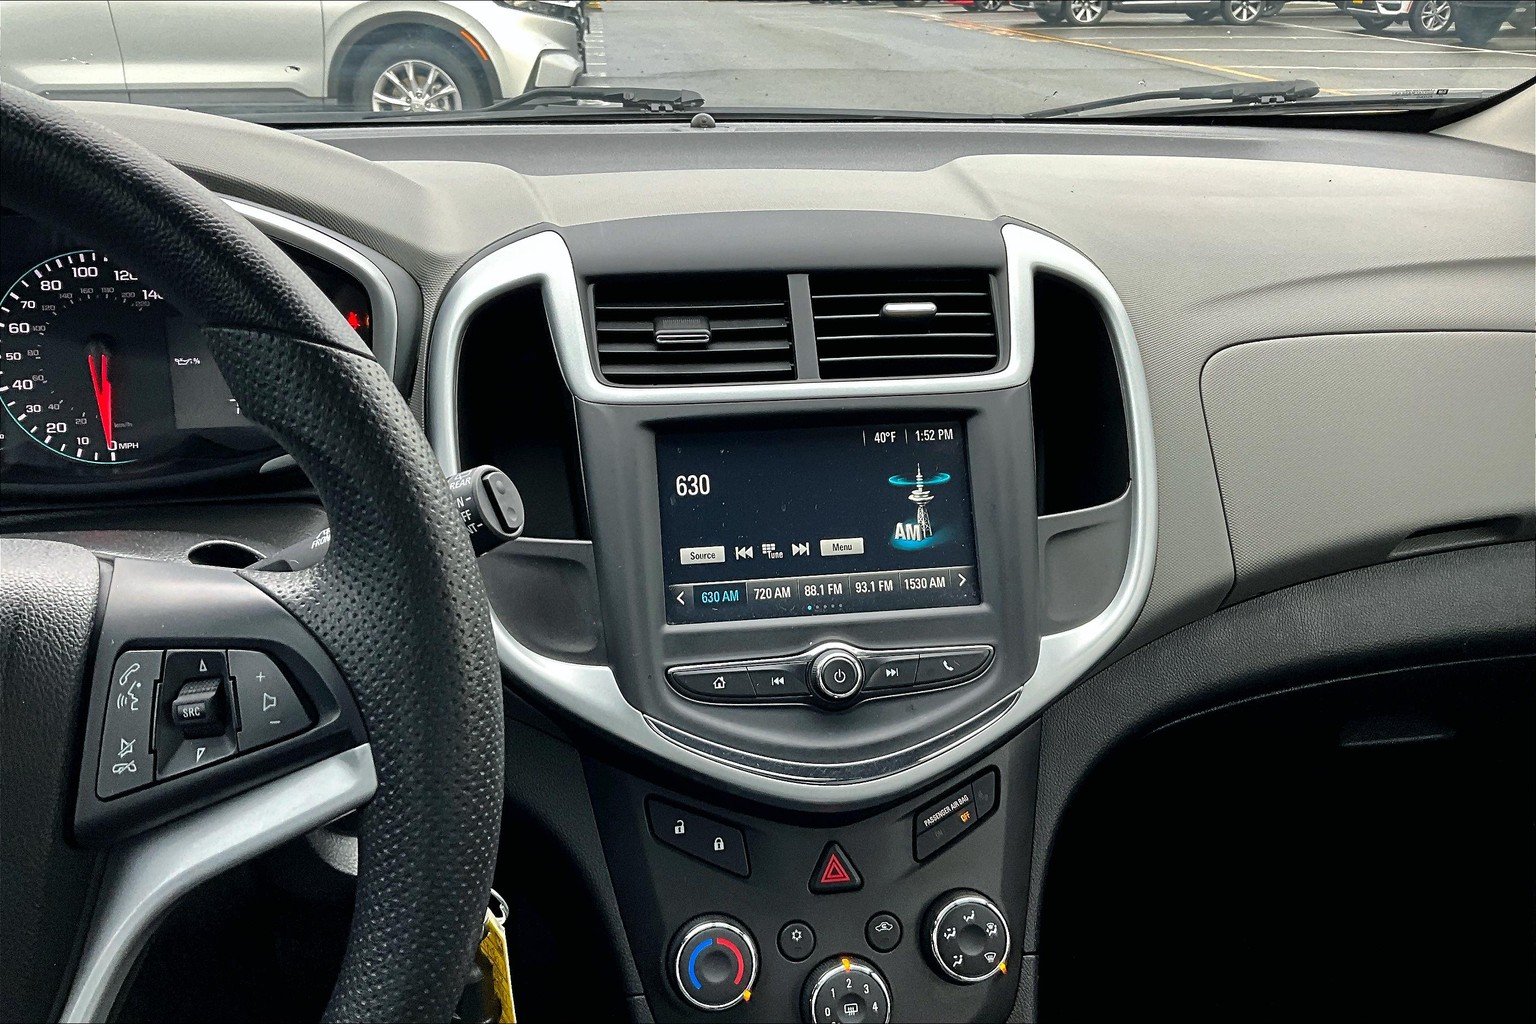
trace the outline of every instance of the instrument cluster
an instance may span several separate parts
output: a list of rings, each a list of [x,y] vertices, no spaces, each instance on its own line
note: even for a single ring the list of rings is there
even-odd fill
[[[211,356],[198,319],[181,314],[156,286],[108,253],[79,243],[27,217],[0,213],[0,279],[7,285],[0,295],[0,473],[7,499],[182,484],[254,471],[284,454],[272,439],[244,415]],[[373,313],[368,291],[349,274],[305,252],[279,243],[337,306],[365,343],[371,343]]]

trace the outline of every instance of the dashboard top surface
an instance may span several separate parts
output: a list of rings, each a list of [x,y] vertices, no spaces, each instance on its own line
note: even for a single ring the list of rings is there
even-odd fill
[[[1533,321],[1529,279],[1536,246],[1536,162],[1530,154],[1440,135],[1235,127],[751,125],[708,134],[678,127],[334,129],[294,135],[216,117],[157,108],[84,103],[80,106],[222,192],[293,213],[370,246],[407,269],[422,286],[426,327],[445,288],[477,254],[527,230],[653,216],[752,210],[871,210],[935,214],[989,221],[1012,217],[1067,241],[1100,267],[1124,301],[1146,366],[1158,452],[1160,524],[1153,591],[1127,648],[1215,610],[1234,587],[1234,565],[1200,397],[1200,374],[1210,355],[1230,345],[1267,338],[1395,331],[1530,331]],[[1477,303],[1425,299],[1477,293]],[[1402,197],[1412,195],[1417,215],[1406,216]],[[1338,231],[1350,223],[1371,225],[1370,231]]]

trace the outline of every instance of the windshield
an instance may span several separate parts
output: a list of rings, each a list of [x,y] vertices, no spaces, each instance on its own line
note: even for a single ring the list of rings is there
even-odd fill
[[[1258,0],[1034,0],[603,0],[0,0],[0,79],[55,98],[108,100],[183,107],[275,122],[496,118],[666,117],[701,110],[716,116],[852,117],[884,114],[997,118],[1265,111],[1450,105],[1510,90],[1536,77],[1536,2],[1417,0],[1410,2],[1262,2]]]

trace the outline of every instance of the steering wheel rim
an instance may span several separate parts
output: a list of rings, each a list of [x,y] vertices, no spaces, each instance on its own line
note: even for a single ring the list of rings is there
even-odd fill
[[[329,1020],[449,1019],[483,922],[499,836],[503,773],[501,690],[487,603],[469,540],[453,508],[431,449],[395,385],[316,286],[268,240],[201,185],[157,156],[57,103],[0,84],[0,204],[90,240],[160,286],[176,307],[205,321],[209,348],[246,416],[267,429],[306,471],[332,521],[332,545],[324,562],[300,573],[241,573],[276,601],[322,645],[350,688],[367,730],[378,779],[377,793],[361,818],[356,902],[344,961],[324,1016]]]

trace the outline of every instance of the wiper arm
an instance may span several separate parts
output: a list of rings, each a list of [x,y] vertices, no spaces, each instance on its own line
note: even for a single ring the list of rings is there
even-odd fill
[[[1086,111],[1161,99],[1194,100],[1229,100],[1235,105],[1262,105],[1282,103],[1313,97],[1319,93],[1320,88],[1317,83],[1309,80],[1291,80],[1270,82],[1251,82],[1188,87],[1169,90],[1151,90],[1029,112],[1023,116],[1030,118],[1049,118]]]
[[[489,112],[564,104],[573,104],[581,100],[598,101],[616,104],[626,109],[636,109],[659,113],[673,112],[699,108],[704,102],[702,95],[693,91],[630,87],[572,86],[535,88],[493,103],[479,110]]]

